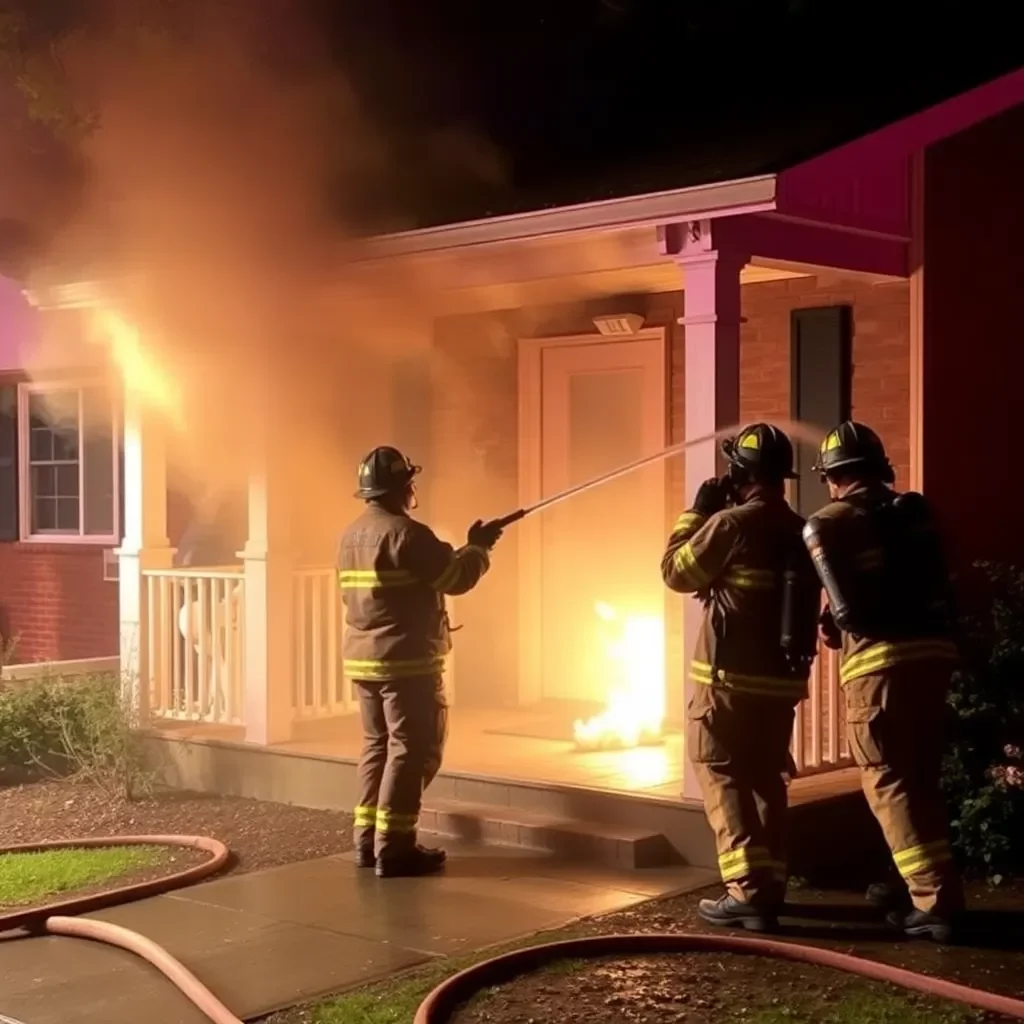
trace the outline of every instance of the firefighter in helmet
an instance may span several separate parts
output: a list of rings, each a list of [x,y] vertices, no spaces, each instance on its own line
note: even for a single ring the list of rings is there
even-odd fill
[[[468,593],[489,570],[490,551],[502,533],[499,524],[476,521],[469,529],[466,545],[455,550],[409,514],[416,506],[414,479],[421,469],[394,447],[377,447],[359,465],[356,497],[366,501],[366,511],[347,528],[338,544],[337,569],[344,607],[343,667],[358,696],[365,740],[358,768],[360,793],[354,823],[356,857],[360,867],[374,866],[379,877],[422,875],[442,869],[446,852],[417,844],[417,827],[422,794],[440,768],[447,727],[447,705],[443,681],[444,664],[451,647],[445,596]]]
[[[686,746],[704,797],[705,811],[716,839],[719,869],[727,892],[718,900],[701,900],[698,913],[709,923],[763,930],[774,928],[786,890],[785,829],[789,751],[796,706],[806,694],[816,643],[821,590],[800,535],[805,521],[786,503],[785,484],[793,475],[793,445],[781,429],[758,422],[720,445],[729,470],[723,478],[706,480],[698,489],[691,507],[675,522],[662,563],[663,580],[672,591],[697,595],[705,609],[690,667],[693,695],[687,710]]]
[[[953,635],[954,611],[947,564],[930,509],[921,494],[894,491],[895,475],[879,436],[864,424],[846,421],[825,435],[815,467],[828,487],[831,503],[809,518],[803,535],[828,599],[821,621],[822,637],[831,648],[841,650],[840,679],[845,694],[847,731],[851,753],[860,769],[864,792],[892,854],[893,864],[906,884],[912,907],[895,898],[888,922],[911,936],[948,941],[963,901],[961,882],[954,867],[939,782],[945,730],[945,701],[957,655]],[[878,902],[899,892],[876,885],[867,894]]]

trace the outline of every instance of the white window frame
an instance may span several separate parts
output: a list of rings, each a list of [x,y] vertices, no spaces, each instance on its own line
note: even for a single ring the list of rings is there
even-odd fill
[[[121,538],[120,508],[121,503],[120,455],[121,419],[114,389],[102,378],[83,378],[53,379],[41,382],[19,383],[18,388],[17,432],[19,468],[18,479],[19,503],[19,533],[21,541],[27,543],[70,545],[118,546]],[[32,499],[29,403],[32,395],[78,391],[79,417],[79,530],[77,534],[50,532],[32,533]],[[81,436],[82,412],[82,391],[93,388],[107,388],[111,394],[111,404],[113,484],[112,488],[113,508],[112,513],[113,533],[104,535],[84,533],[85,499],[84,473],[85,469],[84,449]]]

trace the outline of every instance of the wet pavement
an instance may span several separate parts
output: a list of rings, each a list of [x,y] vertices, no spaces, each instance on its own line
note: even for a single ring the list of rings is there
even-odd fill
[[[91,915],[140,932],[174,954],[239,1017],[248,1018],[387,976],[438,957],[461,954],[567,924],[581,917],[627,908],[649,897],[698,889],[716,880],[713,871],[680,867],[622,872],[565,863],[523,850],[452,847],[447,872],[434,878],[381,880],[355,867],[350,855],[339,855],[218,880],[171,894]],[[206,1024],[206,1020],[157,972],[132,954],[82,940],[50,937],[1,937],[0,942],[0,1012],[28,1024],[101,1024]]]

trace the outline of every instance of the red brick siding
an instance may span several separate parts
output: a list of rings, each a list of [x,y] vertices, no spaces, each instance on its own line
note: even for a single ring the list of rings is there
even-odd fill
[[[116,583],[103,581],[102,548],[89,545],[58,545],[19,543],[0,543],[0,630],[5,638],[17,638],[15,657],[20,662],[114,656],[118,649],[118,588]]]

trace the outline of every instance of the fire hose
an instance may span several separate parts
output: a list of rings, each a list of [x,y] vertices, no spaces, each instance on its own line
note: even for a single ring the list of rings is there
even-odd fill
[[[576,495],[617,479],[645,466],[683,452],[696,445],[714,440],[721,434],[731,432],[730,428],[719,432],[700,436],[668,447],[656,453],[642,457],[622,466],[542,499],[528,506],[522,507],[488,523],[502,529],[536,513]]]
[[[0,914],[0,934],[21,929],[31,935],[48,934],[91,939],[130,951],[143,958],[163,974],[214,1024],[243,1024],[233,1013],[183,965],[159,945],[142,935],[120,926],[80,915],[158,895],[197,883],[220,871],[229,859],[229,850],[223,843],[210,837],[171,835],[144,835],[89,838],[31,844],[0,848],[0,855],[40,852],[48,850],[137,846],[167,846],[198,850],[211,855],[207,860],[177,872],[155,879],[29,909]]]
[[[446,1024],[458,1006],[482,988],[489,987],[559,959],[707,952],[747,953],[835,969],[1024,1021],[1024,1001],[823,948],[768,939],[693,933],[676,934],[620,934],[589,937],[536,945],[482,961],[440,983],[417,1009],[413,1024]],[[32,844],[0,848],[0,855],[36,852],[55,849],[127,846],[172,846],[203,851],[211,855],[208,860],[170,875],[94,894],[0,915],[0,934],[20,929],[31,935],[48,934],[92,939],[133,952],[154,966],[214,1024],[243,1024],[236,1016],[182,964],[158,944],[129,929],[80,915],[158,895],[196,883],[220,871],[228,861],[229,849],[216,839],[198,836],[152,835],[105,837]]]

